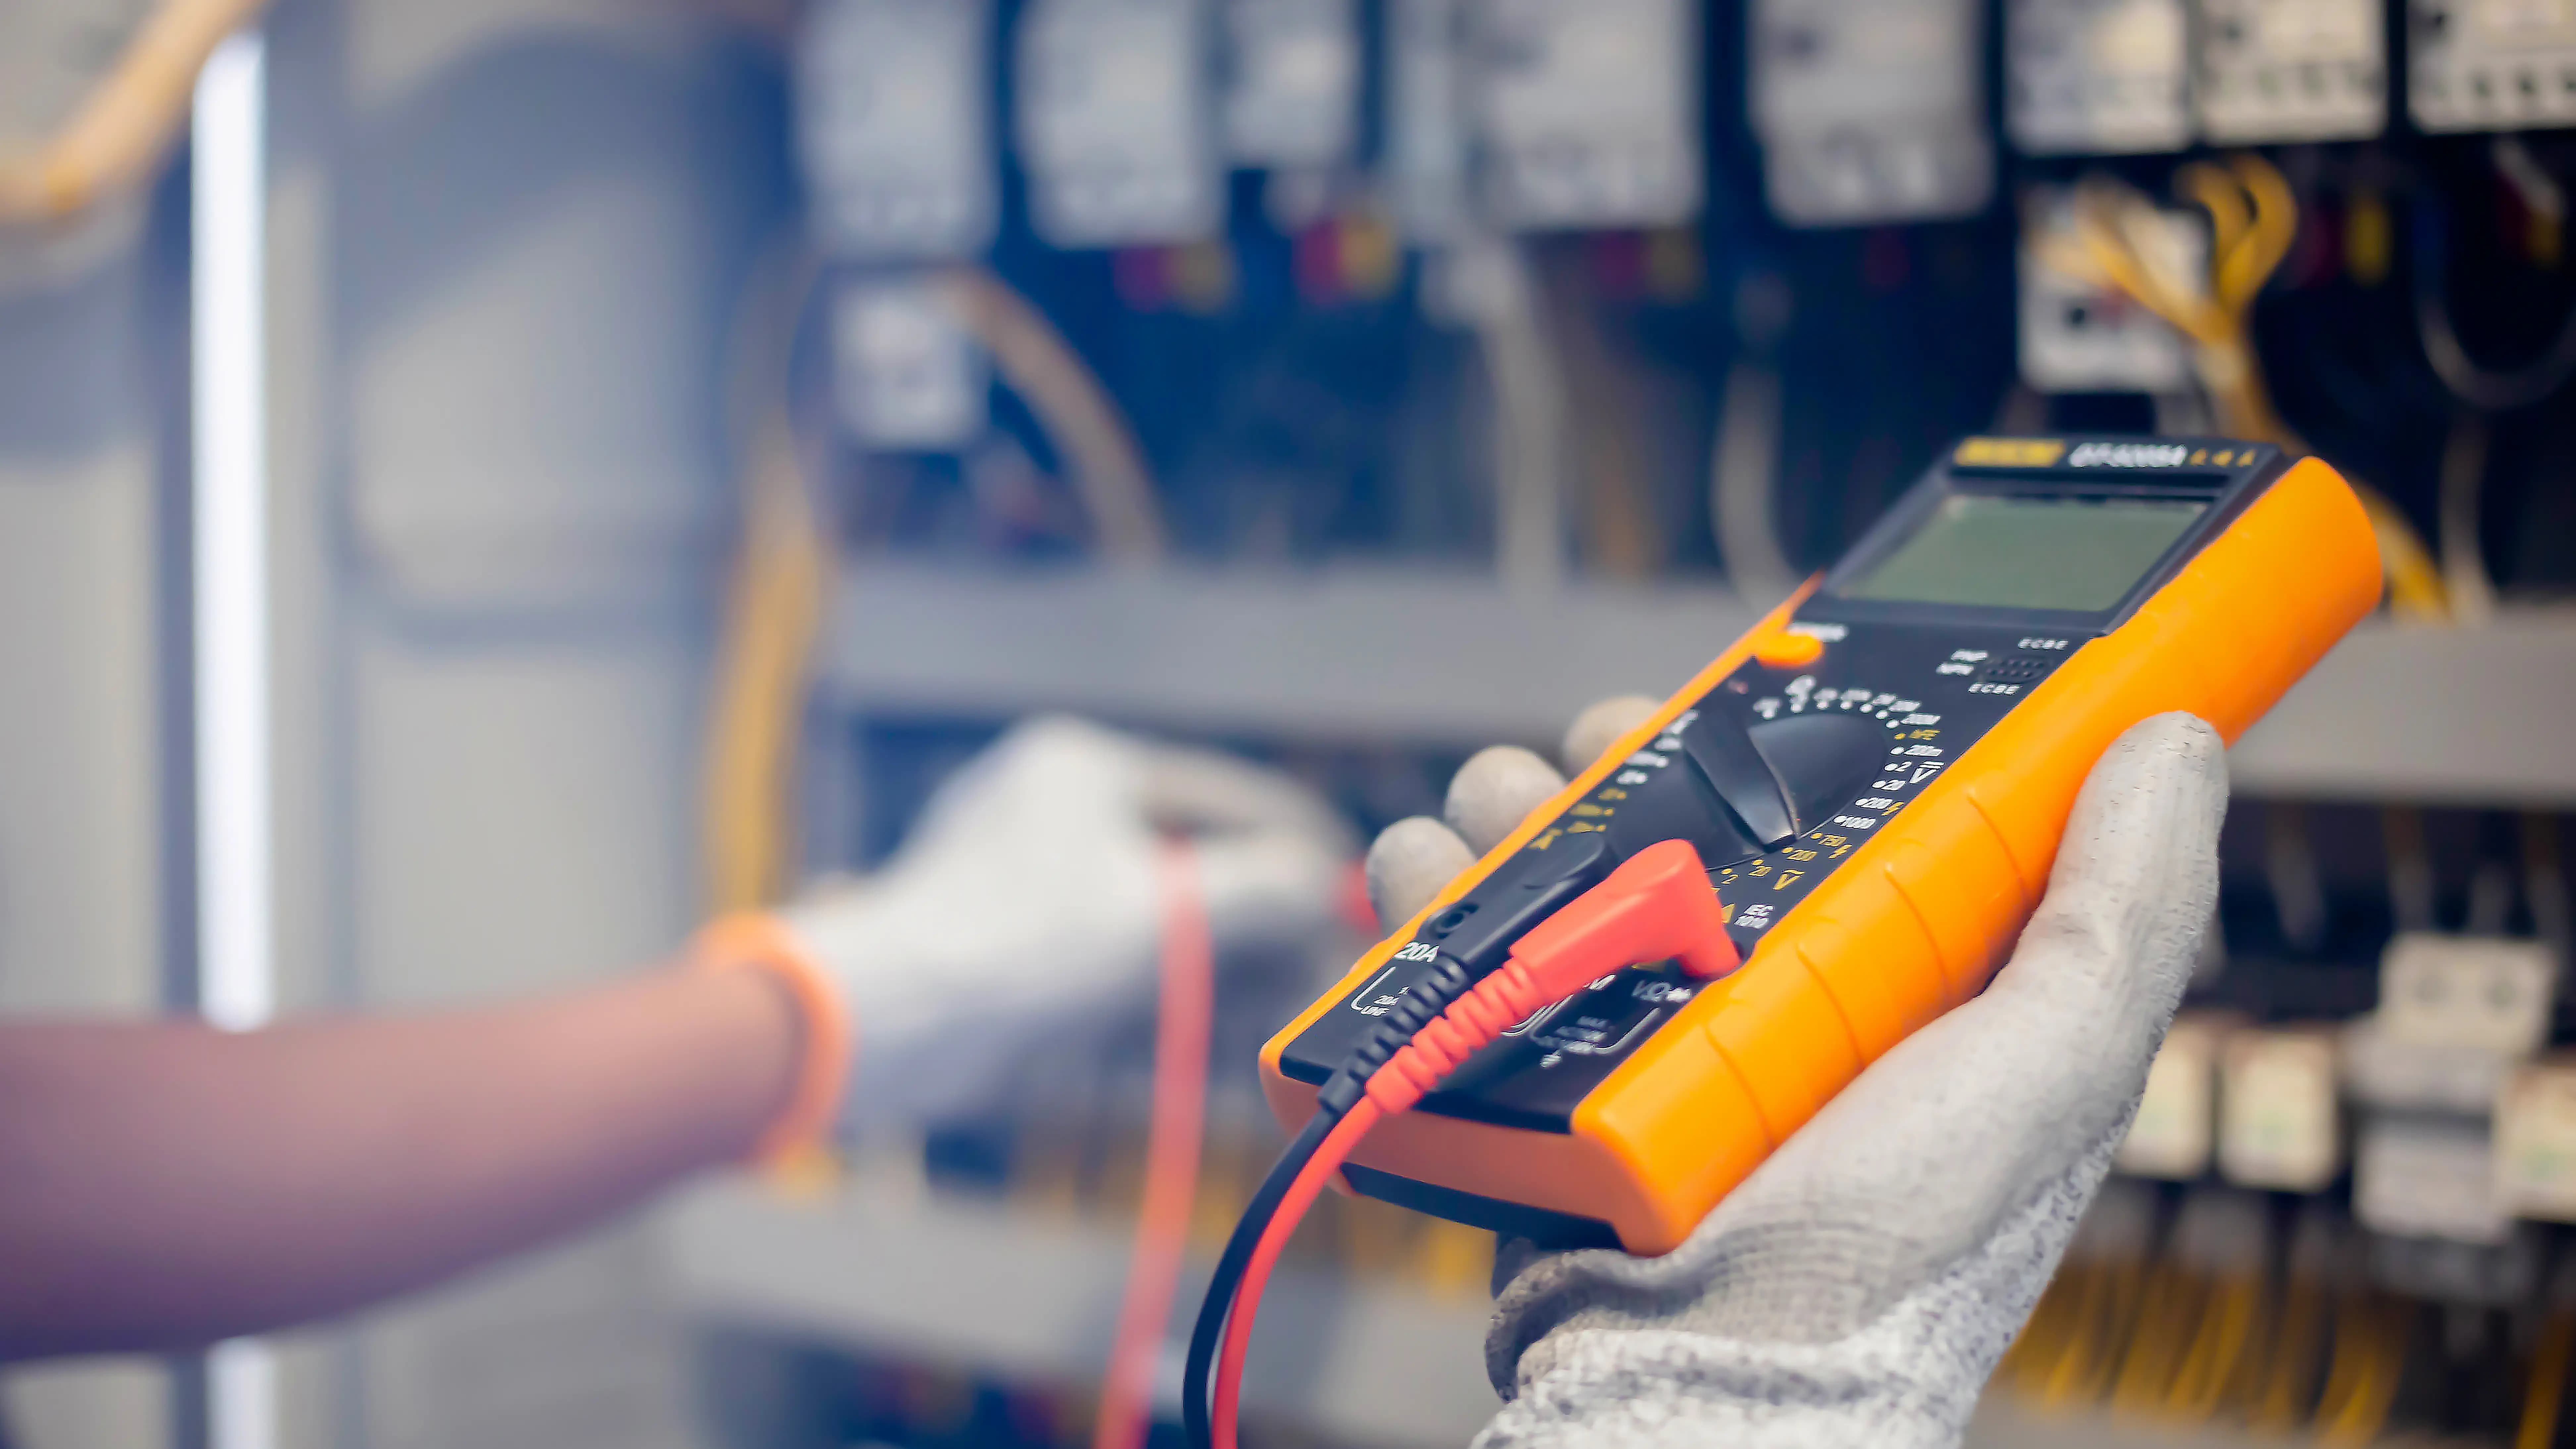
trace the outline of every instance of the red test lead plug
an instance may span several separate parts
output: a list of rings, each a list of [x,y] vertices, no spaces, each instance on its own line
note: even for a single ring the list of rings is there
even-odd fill
[[[1588,983],[1625,966],[1673,958],[1692,976],[1708,979],[1724,976],[1741,965],[1738,951],[1725,930],[1727,915],[1695,850],[1687,841],[1669,839],[1640,851],[1601,882],[1521,937],[1506,962],[1424,1028],[1369,1079],[1367,1093],[1387,1115],[1407,1110],[1459,1065],[1516,1023],[1584,988]]]
[[[1368,1078],[1364,1095],[1332,1129],[1290,1184],[1256,1243],[1236,1289],[1217,1366],[1212,1421],[1214,1449],[1235,1449],[1241,1373],[1255,1312],[1266,1278],[1304,1212],[1376,1122],[1409,1109],[1467,1059],[1519,1022],[1623,967],[1671,959],[1699,979],[1722,977],[1742,964],[1726,928],[1727,915],[1693,846],[1673,839],[1646,848],[1518,940],[1506,962],[1427,1024]]]

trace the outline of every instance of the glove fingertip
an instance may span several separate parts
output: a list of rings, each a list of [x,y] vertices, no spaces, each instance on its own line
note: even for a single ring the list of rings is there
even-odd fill
[[[1421,910],[1449,880],[1474,863],[1475,855],[1466,842],[1445,824],[1429,817],[1417,816],[1398,821],[1381,833],[1369,848],[1365,869],[1368,894],[1382,929],[1392,929]]]
[[[1579,773],[1593,763],[1621,737],[1651,717],[1660,706],[1660,701],[1646,695],[1622,695],[1598,701],[1580,713],[1568,728],[1561,746],[1560,761],[1569,773]]]
[[[1443,809],[1447,822],[1472,851],[1480,853],[1499,843],[1533,810],[1565,786],[1565,778],[1536,752],[1517,746],[1493,746],[1474,754],[1453,777]]]

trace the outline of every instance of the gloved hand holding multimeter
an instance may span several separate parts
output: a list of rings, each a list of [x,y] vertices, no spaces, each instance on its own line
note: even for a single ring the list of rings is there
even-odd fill
[[[1546,1425],[1629,1434],[1578,1412],[1587,1384],[1639,1383],[1633,1364],[1586,1353],[1593,1331],[1664,1323],[1801,1356],[1820,1400],[1938,1398],[1963,1372],[1971,1394],[2034,1296],[2116,1138],[2210,902],[2215,821],[2225,798],[2219,753],[2378,601],[2381,565],[2362,506],[2326,465],[2231,441],[1977,438],[1964,441],[1849,553],[1491,844],[1264,1049],[1264,1085],[1296,1139],[1229,1246],[1194,1343],[1186,1413],[1231,1445],[1233,1375],[1220,1372],[1212,1410],[1200,1391],[1221,1330],[1228,1365],[1239,1364],[1251,1304],[1284,1228],[1325,1180],[1549,1248],[1617,1247],[1660,1262],[1578,1252],[1523,1275],[1494,1344],[1498,1382],[1534,1388],[1496,1426],[1505,1441]],[[1418,832],[1376,862],[1382,888],[1441,853]],[[1887,1380],[1813,1352],[1868,1329]],[[1982,991],[2021,938],[2015,970],[1973,1010],[1929,1026]],[[1968,1302],[1992,1314],[1991,1341],[1960,1342]],[[1667,1402],[1636,1406],[1646,1420],[1676,1425],[1693,1415]],[[1821,1232],[1845,1237],[1840,1254],[1784,1247]],[[1686,1380],[1691,1342],[1654,1348]],[[1924,1170],[1940,1146],[1970,1155],[1948,1173]],[[1765,1283],[1749,1300],[1710,1289]],[[2081,1150],[2019,1152],[2042,1139]]]

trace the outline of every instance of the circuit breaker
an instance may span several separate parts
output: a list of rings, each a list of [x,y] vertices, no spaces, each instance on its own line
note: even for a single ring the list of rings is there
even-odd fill
[[[1776,215],[1796,226],[1848,225],[1965,216],[1982,209],[1992,195],[1995,159],[1983,102],[1980,9],[1970,0],[1758,0],[1752,9],[1752,119],[1764,150],[1767,196]]]
[[[2380,0],[2201,0],[2201,34],[2194,98],[2203,139],[2219,146],[2366,138],[2385,130],[2388,92],[2384,14]]]
[[[1488,0],[1471,12],[1470,44],[1481,155],[1481,209],[1493,223],[1510,229],[1598,228],[1678,224],[1696,215],[1702,198],[1699,89],[1700,57],[1695,9],[1687,0]]]
[[[2150,153],[2179,150],[2190,142],[2188,18],[2183,0],[2012,0],[2006,11],[2007,130],[2016,148],[2033,155]]]
[[[1017,24],[1016,143],[1029,177],[1031,220],[1042,239],[1059,248],[1091,248],[1188,242],[1213,235],[1223,225],[1224,165],[1216,140],[1210,80],[1213,57],[1210,18],[1204,0],[1035,0]]]
[[[2418,126],[2427,131],[2467,131],[2576,126],[2576,4],[2568,0],[2413,0],[2409,20],[2410,113]]]
[[[1363,60],[1357,0],[1229,0],[1224,9],[1226,84],[1222,110],[1226,151],[1232,162],[1255,166],[1326,168],[1346,160],[1356,148]]]
[[[846,260],[972,255],[990,245],[999,216],[989,59],[992,16],[989,0],[825,0],[811,11],[798,51],[799,136],[818,246]]]

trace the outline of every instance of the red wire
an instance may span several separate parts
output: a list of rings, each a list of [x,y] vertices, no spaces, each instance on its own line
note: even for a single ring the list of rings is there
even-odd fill
[[[1236,1449],[1238,1413],[1242,1372],[1255,1315],[1270,1272],[1303,1215],[1363,1137],[1380,1119],[1383,1111],[1373,1099],[1363,1097],[1327,1136],[1286,1192],[1250,1257],[1231,1308],[1216,1373],[1211,1425],[1214,1449]]]
[[[1131,1264],[1096,1421],[1092,1449],[1142,1449],[1150,1425],[1152,1391],[1185,1249],[1199,1167],[1213,1007],[1213,950],[1194,854],[1186,841],[1168,840],[1159,861],[1164,913],[1153,1087],[1145,1179]]]
[[[1364,1094],[1318,1146],[1274,1209],[1235,1289],[1216,1371],[1211,1421],[1212,1449],[1236,1449],[1240,1385],[1251,1329],[1267,1278],[1304,1213],[1368,1131],[1383,1118],[1408,1111],[1462,1063],[1532,1012],[1581,990],[1591,977],[1636,962],[1676,957],[1693,976],[1713,979],[1742,964],[1725,928],[1726,918],[1693,846],[1675,839],[1646,848],[1516,943],[1510,959],[1425,1025],[1368,1078]]]

